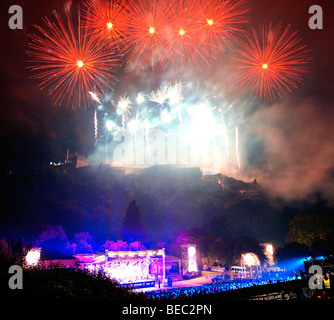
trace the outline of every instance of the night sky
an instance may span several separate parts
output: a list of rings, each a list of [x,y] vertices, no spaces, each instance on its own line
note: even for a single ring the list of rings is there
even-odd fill
[[[312,58],[311,69],[304,82],[296,91],[279,103],[260,105],[244,114],[244,128],[242,140],[244,147],[243,157],[245,178],[257,177],[262,182],[270,181],[271,185],[270,190],[285,195],[301,196],[318,189],[322,191],[328,196],[334,191],[334,108],[333,99],[334,95],[333,68],[334,46],[333,42],[334,28],[334,2],[330,0],[304,0],[300,1],[282,0],[250,0],[249,5],[251,10],[249,28],[268,23],[281,23],[285,26],[289,24],[302,35],[311,50],[309,54]],[[37,87],[37,82],[30,78],[30,71],[26,69],[26,46],[28,39],[27,34],[34,32],[32,24],[40,24],[43,16],[51,17],[53,9],[62,10],[65,0],[0,0],[0,35],[1,39],[0,62],[1,77],[0,96],[1,110],[0,114],[1,170],[28,171],[47,164],[51,161],[57,162],[65,159],[67,149],[88,156],[94,152],[92,114],[92,109],[73,109],[54,106],[50,98]],[[184,74],[185,78],[198,77],[201,81],[214,82],[215,87],[224,86],[225,82],[220,71],[224,69],[224,59],[217,61],[212,67],[194,75]],[[308,21],[311,16],[308,12],[309,7],[316,4],[322,7],[324,14],[324,30],[309,30]],[[9,15],[8,8],[15,3],[23,8],[23,30],[10,30],[8,26]],[[114,91],[136,85],[135,81],[141,81],[140,77],[127,73],[122,75]],[[147,73],[142,77],[163,78],[164,75]],[[71,4],[73,8],[81,2],[73,0]],[[227,57],[234,53],[226,51]]]

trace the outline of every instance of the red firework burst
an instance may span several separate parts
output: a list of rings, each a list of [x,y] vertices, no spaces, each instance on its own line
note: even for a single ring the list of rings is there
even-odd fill
[[[88,107],[89,91],[93,91],[99,93],[103,93],[105,89],[110,89],[112,84],[116,77],[111,68],[118,66],[118,60],[108,51],[106,47],[97,42],[95,38],[89,35],[89,29],[86,24],[84,28],[78,14],[78,28],[74,27],[70,14],[69,8],[65,7],[65,18],[64,21],[58,12],[54,11],[55,23],[47,18],[42,19],[46,26],[42,27],[35,25],[40,34],[29,35],[31,41],[28,45],[27,53],[30,58],[27,61],[29,64],[28,68],[36,73],[31,77],[39,80],[39,87],[43,89],[48,89],[48,95],[52,96],[54,103],[60,105],[64,102],[68,106],[71,104],[74,109],[80,106]]]
[[[230,42],[237,40],[238,36],[243,32],[243,27],[249,21],[246,17],[247,12],[249,11],[245,5],[248,0],[231,0],[227,1],[223,0],[200,0],[198,4],[199,19],[198,22],[201,32],[201,42],[207,47],[209,52],[212,57],[216,58],[218,52],[222,52],[224,49],[224,45],[230,46]]]
[[[90,1],[85,1],[84,18],[90,29],[91,33],[95,36],[98,41],[104,42],[108,42],[109,44],[119,48],[124,44],[123,40],[125,32],[129,22],[127,12],[129,4],[128,0],[88,0]]]
[[[169,2],[162,0],[141,0],[139,1],[131,2],[129,9],[129,22],[127,32],[125,39],[126,43],[125,55],[127,64],[138,69],[143,69],[150,65],[153,69],[156,62],[162,66],[164,66],[165,61],[170,59],[170,44],[168,40],[168,31],[167,27],[169,18],[169,13],[171,5]]]
[[[277,96],[281,97],[296,88],[298,84],[302,83],[304,75],[307,73],[309,60],[307,46],[303,43],[303,39],[299,36],[297,32],[292,31],[290,26],[284,29],[279,25],[274,27],[270,25],[267,27],[260,27],[259,32],[253,29],[251,35],[247,35],[246,41],[241,44],[243,48],[235,50],[239,56],[235,60],[239,62],[236,67],[238,70],[236,79],[238,84],[249,90],[252,95],[259,95],[261,100],[265,98],[269,100],[274,100]]]
[[[228,44],[237,37],[238,33],[242,31],[242,26],[246,21],[244,15],[248,10],[243,7],[247,0],[175,0],[171,1],[159,0],[85,0],[85,19],[92,27],[91,31],[98,41],[106,42],[122,49],[127,65],[139,71],[149,66],[153,67],[158,64],[164,68],[172,61],[177,67],[194,66],[200,70],[202,62],[209,64],[210,57],[216,58],[217,53],[223,50],[223,44]]]
[[[187,65],[195,65],[198,70],[201,70],[201,60],[208,64],[209,64],[209,56],[205,46],[203,46],[202,38],[200,36],[201,26],[199,22],[200,18],[197,1],[193,0],[180,0],[179,2],[174,4],[170,19],[170,27],[172,34],[171,41],[171,45],[173,53],[173,60],[177,67]]]

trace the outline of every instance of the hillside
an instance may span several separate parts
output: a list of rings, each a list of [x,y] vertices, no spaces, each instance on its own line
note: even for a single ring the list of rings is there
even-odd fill
[[[179,229],[200,228],[208,223],[214,218],[222,222],[224,228],[220,231],[222,236],[251,236],[261,241],[271,241],[282,242],[285,236],[287,220],[283,215],[283,204],[268,198],[257,182],[245,182],[221,175],[203,176],[198,168],[177,168],[170,166],[149,167],[126,175],[122,169],[103,165],[74,168],[67,167],[49,167],[29,175],[5,175],[2,180],[5,185],[3,193],[3,208],[1,216],[0,236],[6,238],[24,238],[30,241],[48,225],[61,225],[68,235],[87,230],[98,242],[121,239],[120,232],[126,209],[130,201],[136,200],[147,236],[147,240],[155,243],[169,240]]]

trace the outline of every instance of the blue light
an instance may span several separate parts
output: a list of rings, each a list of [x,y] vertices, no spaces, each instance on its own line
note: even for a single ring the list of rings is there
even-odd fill
[[[320,257],[316,257],[315,260],[324,260],[324,256],[318,256]]]
[[[284,268],[290,269],[296,271],[303,270],[304,268],[304,263],[308,258],[310,262],[310,257],[304,258],[306,257],[301,257],[303,258],[295,258],[287,260],[281,261],[280,265],[283,269]]]

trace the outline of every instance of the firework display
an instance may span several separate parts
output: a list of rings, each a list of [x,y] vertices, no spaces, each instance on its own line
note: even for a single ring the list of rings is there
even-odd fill
[[[171,7],[170,3],[166,1],[150,0],[142,0],[137,2],[131,2],[128,15],[129,19],[127,34],[124,40],[126,41],[127,47],[124,52],[127,65],[134,66],[140,70],[145,69],[147,65],[153,68],[157,64],[164,68],[166,61],[171,61],[171,45],[168,38],[168,31],[167,29],[170,18],[169,13]]]
[[[239,129],[235,125],[233,115],[235,106],[222,97],[218,105],[208,91],[204,96],[205,89],[198,91],[197,86],[190,82],[173,81],[165,84],[150,92],[134,92],[130,95],[124,94],[118,99],[102,102],[101,107],[105,115],[103,125],[108,131],[101,130],[100,141],[109,143],[105,147],[111,150],[100,149],[100,158],[107,154],[106,162],[124,166],[145,166],[151,164],[176,164],[184,166],[200,166],[213,174],[222,170],[237,171],[241,170],[241,157],[239,153]],[[125,156],[117,158],[111,156],[116,152],[110,152],[124,137],[123,147],[128,148],[129,152]],[[133,158],[135,152],[137,159]]]
[[[85,5],[83,9],[83,16],[87,25],[91,27],[89,30],[91,35],[93,36],[103,45],[107,44],[114,49],[120,49],[124,45],[123,40],[128,25],[127,8],[128,1],[124,0],[112,0],[108,1],[104,0],[90,0],[85,2]]]
[[[66,7],[66,24],[62,20],[60,14],[55,12],[56,24],[44,17],[45,27],[34,26],[42,35],[30,35],[32,41],[29,45],[30,69],[41,71],[35,77],[42,80],[47,77],[42,70],[47,72],[47,68],[58,67],[62,64],[68,63],[70,56],[76,56],[75,67],[83,67],[81,59],[84,52],[94,52],[99,48],[100,60],[106,57],[105,48],[109,49],[108,55],[116,52],[124,58],[118,63],[133,66],[138,71],[145,69],[149,66],[153,68],[157,63],[163,68],[176,66],[178,67],[188,65],[201,71],[201,63],[209,64],[211,58],[216,58],[218,51],[224,51],[223,45],[227,44],[243,31],[242,26],[248,21],[243,17],[248,10],[245,6],[245,0],[216,1],[208,0],[197,1],[187,0],[177,0],[170,2],[155,0],[128,1],[122,0],[88,0],[84,3],[82,22],[79,18],[78,32],[76,32],[70,14],[70,9]],[[38,64],[46,64],[51,59],[58,55],[65,59],[57,61],[57,65],[49,65],[42,67]],[[114,55],[108,59],[113,62]],[[103,71],[99,68],[95,73]],[[54,81],[58,79],[56,74]]]
[[[117,60],[105,47],[96,42],[94,38],[89,33],[87,26],[83,27],[79,12],[77,29],[74,25],[69,9],[65,6],[65,19],[56,11],[52,12],[56,21],[55,23],[47,18],[42,19],[47,27],[34,26],[41,33],[38,35],[30,35],[31,42],[28,45],[29,67],[34,73],[33,78],[40,81],[39,86],[43,89],[47,88],[49,96],[52,96],[54,103],[59,105],[64,104],[67,106],[71,105],[74,109],[80,106],[88,107],[89,103],[89,91],[93,90],[102,93],[111,88],[116,76],[115,72],[113,71],[118,64]]]
[[[244,27],[248,20],[246,16],[248,9],[246,5],[247,4],[245,0],[237,1],[224,1],[206,0],[198,1],[198,8],[196,9],[198,12],[198,21],[200,33],[200,37],[207,49],[210,56],[216,58],[219,53],[225,50],[224,45],[230,47],[239,37],[244,31]]]
[[[116,66],[125,65],[138,72],[158,66],[164,69],[168,67],[178,69],[186,67],[201,71],[204,65],[209,66],[212,59],[216,59],[227,48],[233,48],[238,56],[235,57],[237,73],[236,83],[262,99],[267,98],[272,100],[291,91],[301,83],[306,72],[309,60],[307,56],[308,50],[301,37],[289,26],[285,29],[279,25],[262,26],[258,31],[254,29],[243,38],[244,27],[248,20],[246,15],[249,10],[246,0],[215,1],[211,0],[175,0],[171,2],[156,0],[127,1],[123,0],[86,0],[83,7],[83,19],[80,19],[80,11],[77,26],[73,22],[69,7],[65,7],[65,19],[58,13],[54,11],[55,22],[44,17],[45,27],[34,26],[40,32],[29,36],[31,40],[28,45],[29,67],[34,73],[33,78],[38,79],[40,88],[48,90],[48,94],[52,96],[55,104],[72,104],[73,109],[81,105],[88,106],[89,91],[101,94],[112,89],[113,82],[116,78]],[[170,118],[165,111],[166,119]],[[239,47],[233,47],[236,42]]]
[[[96,38],[100,41],[105,41],[121,50],[126,64],[131,66],[135,65],[135,69],[143,70],[148,66],[154,68],[157,63],[163,68],[170,65],[183,66],[188,64],[200,70],[202,62],[209,64],[210,58],[216,58],[217,54],[224,50],[223,44],[227,44],[243,32],[243,26],[247,21],[245,15],[249,9],[245,6],[246,0],[215,1],[211,0],[196,1],[192,0],[177,0],[169,2],[158,0],[125,1],[105,0],[92,0],[86,2],[85,17],[87,22],[93,25]]]
[[[203,61],[207,64],[209,63],[207,50],[204,42],[204,38],[200,36],[201,24],[197,22],[199,21],[199,11],[195,1],[188,0],[180,1],[173,7],[171,18],[171,28],[172,36],[171,45],[174,50],[172,58],[177,68],[184,65],[194,65],[199,70],[201,70],[200,62]]]
[[[177,72],[183,69],[193,75],[207,67],[227,50],[233,51],[233,58],[236,72],[235,87],[240,86],[262,100],[273,100],[292,91],[301,83],[308,69],[308,50],[299,34],[290,27],[267,25],[247,35],[244,29],[248,22],[247,13],[249,9],[247,0],[176,0],[169,2],[158,0],[85,0],[83,7],[79,9],[77,23],[73,20],[70,6],[65,7],[65,19],[58,13],[54,11],[55,22],[44,17],[45,27],[34,26],[38,34],[29,35],[28,54],[29,69],[34,72],[33,78],[39,80],[39,87],[46,89],[56,104],[70,106],[74,109],[81,106],[94,106],[94,134],[96,147],[101,134],[116,136],[127,130],[131,134],[139,137],[141,131],[146,143],[145,149],[149,154],[154,149],[149,142],[151,129],[158,128],[163,130],[168,143],[173,140],[175,133],[184,140],[187,145],[199,145],[202,157],[219,157],[224,160],[218,167],[233,167],[241,171],[242,159],[239,150],[240,124],[225,122],[229,108],[226,101],[213,102],[202,97],[209,94],[204,89],[188,93],[191,84],[176,80],[156,86],[153,91],[137,90],[120,95],[117,101],[109,97],[117,76],[116,70],[119,66],[129,73],[146,75],[150,72],[170,70]],[[98,109],[103,111],[102,117],[98,117]],[[232,132],[233,142],[229,141]]]
[[[261,99],[266,98],[273,100],[276,96],[282,97],[285,94],[292,91],[297,85],[303,81],[303,77],[308,70],[307,48],[302,39],[297,33],[292,31],[290,26],[284,29],[280,25],[274,26],[270,25],[260,27],[259,31],[253,29],[251,35],[247,35],[246,41],[242,42],[242,48],[237,50],[239,57],[235,58],[238,63],[237,67],[238,71],[238,82],[250,90],[252,94],[259,95]]]

